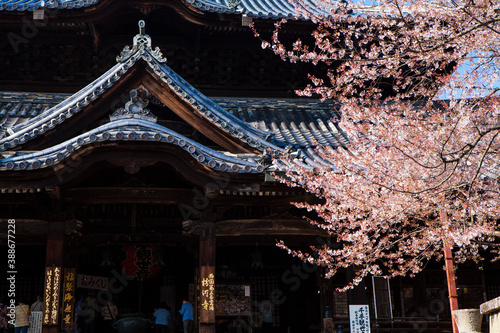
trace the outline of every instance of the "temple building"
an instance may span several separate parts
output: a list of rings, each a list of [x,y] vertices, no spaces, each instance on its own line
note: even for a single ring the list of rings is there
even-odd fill
[[[275,246],[280,239],[297,250],[332,243],[327,234],[303,218],[308,213],[295,208],[289,203],[319,200],[299,188],[292,188],[275,181],[274,174],[281,172],[271,161],[288,156],[311,168],[326,163],[315,150],[318,145],[340,147],[349,143],[342,131],[336,102],[296,97],[293,91],[306,85],[308,72],[322,69],[283,62],[268,50],[263,50],[248,25],[251,21],[263,32],[271,32],[275,19],[294,18],[296,8],[285,0],[151,0],[96,0],[76,1],[0,0],[0,219],[0,247],[5,256],[0,285],[4,304],[13,299],[31,304],[41,294],[45,308],[29,331],[57,332],[75,331],[78,301],[94,298],[96,332],[104,332],[100,311],[111,300],[118,306],[117,331],[148,332],[154,309],[166,301],[179,325],[178,313],[184,299],[195,306],[195,332],[266,332],[267,327],[279,333],[334,332],[323,318],[330,317],[338,332],[350,332],[349,305],[367,305],[372,332],[448,332],[452,330],[443,265],[430,263],[416,278],[370,278],[353,290],[343,294],[335,290],[348,282],[355,267],[326,280],[321,267],[307,265]],[[472,274],[466,266],[457,271],[460,307],[475,306],[498,295],[500,274]],[[306,20],[292,20],[285,39],[308,35],[312,23]],[[6,294],[11,288],[9,277],[15,276],[15,298]]]

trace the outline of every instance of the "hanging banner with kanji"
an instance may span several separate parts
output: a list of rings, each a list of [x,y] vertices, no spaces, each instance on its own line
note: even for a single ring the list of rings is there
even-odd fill
[[[43,325],[58,325],[59,303],[60,293],[61,271],[61,267],[46,267],[45,278],[44,296],[43,317]]]
[[[158,273],[161,268],[159,260],[160,256],[159,252],[160,248],[158,246],[139,245],[135,246],[124,246],[123,249],[125,253],[125,259],[122,263],[122,266],[126,275],[142,279],[146,279],[152,277]]]
[[[349,305],[349,309],[350,331],[352,333],[371,333],[370,326],[370,318],[369,309],[368,305]]]
[[[215,266],[202,266],[201,269],[200,301],[200,323],[215,323]]]
[[[75,302],[76,268],[68,268],[64,270],[64,278],[62,294],[63,295],[62,302],[62,308],[61,329],[64,331],[74,331],[74,306]]]

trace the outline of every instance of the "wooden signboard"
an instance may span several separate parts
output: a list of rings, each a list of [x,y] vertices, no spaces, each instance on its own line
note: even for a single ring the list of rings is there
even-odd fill
[[[216,288],[216,316],[233,316],[237,317],[242,316],[250,316],[252,307],[251,300],[251,289],[250,285],[242,284],[219,284]]]
[[[62,306],[62,310],[61,329],[64,331],[73,331],[74,329],[75,298],[76,280],[76,268],[69,268],[64,270],[64,283],[62,293],[63,293]]]
[[[215,323],[215,266],[202,266],[201,269],[200,301],[200,323]]]
[[[108,290],[108,278],[104,277],[87,275],[82,274],[78,274],[77,279],[77,287],[80,288],[90,289],[103,290]]]
[[[46,267],[45,278],[44,296],[43,319],[42,321],[43,325],[58,325],[59,305],[60,292],[61,272],[61,267]]]

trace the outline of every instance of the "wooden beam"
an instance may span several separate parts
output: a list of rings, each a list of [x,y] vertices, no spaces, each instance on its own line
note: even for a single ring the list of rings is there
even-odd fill
[[[304,220],[282,220],[260,219],[254,219],[250,220],[232,220],[220,221],[215,223],[215,232],[217,237],[234,236],[238,236],[253,235],[257,236],[274,235],[290,235],[313,236],[327,236],[326,231],[312,225],[308,222]],[[197,221],[185,221],[183,224],[184,233],[189,234],[201,234],[203,225]]]
[[[136,187],[112,188],[86,188],[72,189],[65,191],[65,198],[67,202],[74,203],[99,204],[112,204],[123,203],[146,204],[166,204],[191,203],[196,193],[191,189],[150,188]]]
[[[89,22],[88,25],[89,31],[92,37],[93,41],[93,48],[95,53],[97,53],[99,49],[100,43],[100,37],[95,27],[94,22]]]

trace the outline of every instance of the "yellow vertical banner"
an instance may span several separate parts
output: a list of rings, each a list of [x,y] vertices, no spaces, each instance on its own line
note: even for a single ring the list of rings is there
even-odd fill
[[[215,266],[202,266],[201,269],[200,301],[200,323],[215,323]]]
[[[45,277],[44,292],[44,299],[43,316],[42,321],[43,325],[58,325],[59,308],[60,288],[61,277],[62,273],[61,271],[61,267],[46,267]]]
[[[64,279],[62,293],[62,297],[61,326],[62,331],[74,331],[74,312],[75,300],[76,278],[76,268],[68,268],[64,270]]]

